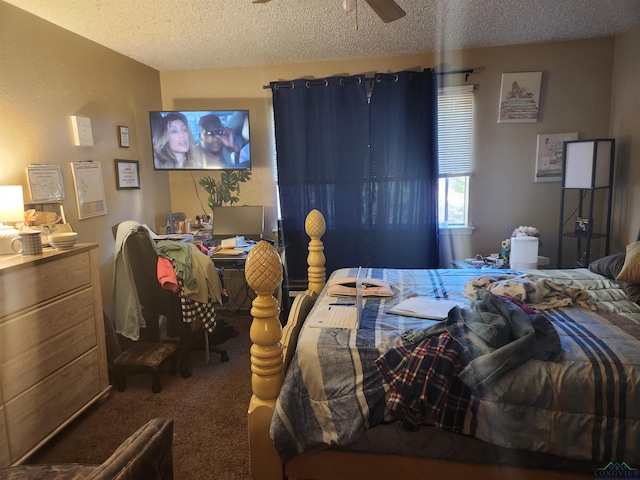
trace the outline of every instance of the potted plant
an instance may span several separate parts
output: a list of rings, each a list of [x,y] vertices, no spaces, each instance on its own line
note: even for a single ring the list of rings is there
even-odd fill
[[[251,179],[251,171],[247,170],[226,170],[221,173],[220,181],[217,181],[208,176],[201,178],[198,183],[208,192],[208,205],[213,211],[213,208],[225,205],[232,205],[239,202],[240,184]]]

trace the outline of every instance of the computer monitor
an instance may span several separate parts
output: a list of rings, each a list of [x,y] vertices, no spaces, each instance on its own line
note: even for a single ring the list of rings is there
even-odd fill
[[[223,206],[213,208],[212,231],[212,235],[216,238],[220,238],[231,237],[241,235],[248,239],[259,239],[263,233],[264,227],[264,206]]]

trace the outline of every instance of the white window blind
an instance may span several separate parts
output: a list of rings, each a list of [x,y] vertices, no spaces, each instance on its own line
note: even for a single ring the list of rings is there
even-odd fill
[[[466,85],[462,86],[446,87],[440,89],[438,95],[438,143],[439,177],[445,177],[470,175],[471,169],[472,134],[473,116],[473,85]]]

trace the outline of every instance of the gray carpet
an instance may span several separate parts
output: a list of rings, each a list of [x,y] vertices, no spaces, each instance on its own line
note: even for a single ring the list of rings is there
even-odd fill
[[[233,325],[239,334],[223,343],[230,358],[228,362],[220,363],[220,356],[212,352],[210,364],[205,364],[203,350],[193,352],[191,365],[192,377],[186,379],[169,375],[167,365],[162,376],[162,390],[157,394],[151,393],[151,377],[147,374],[129,375],[126,391],[120,392],[114,387],[105,401],[90,408],[30,459],[28,463],[81,463],[98,464],[105,460],[130,434],[150,419],[157,417],[173,418],[175,422],[173,448],[175,479],[206,479],[245,480],[250,479],[247,431],[247,411],[251,395],[249,349],[251,344],[249,333],[251,317],[247,315],[228,316],[219,311],[218,317]]]

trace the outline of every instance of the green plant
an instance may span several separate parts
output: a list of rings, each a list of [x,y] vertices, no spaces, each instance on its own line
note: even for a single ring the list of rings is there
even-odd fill
[[[226,170],[221,173],[220,181],[217,181],[208,176],[201,178],[198,183],[209,193],[208,204],[211,209],[225,205],[232,205],[239,202],[240,187],[240,183],[247,182],[251,177],[251,171],[247,170]]]

